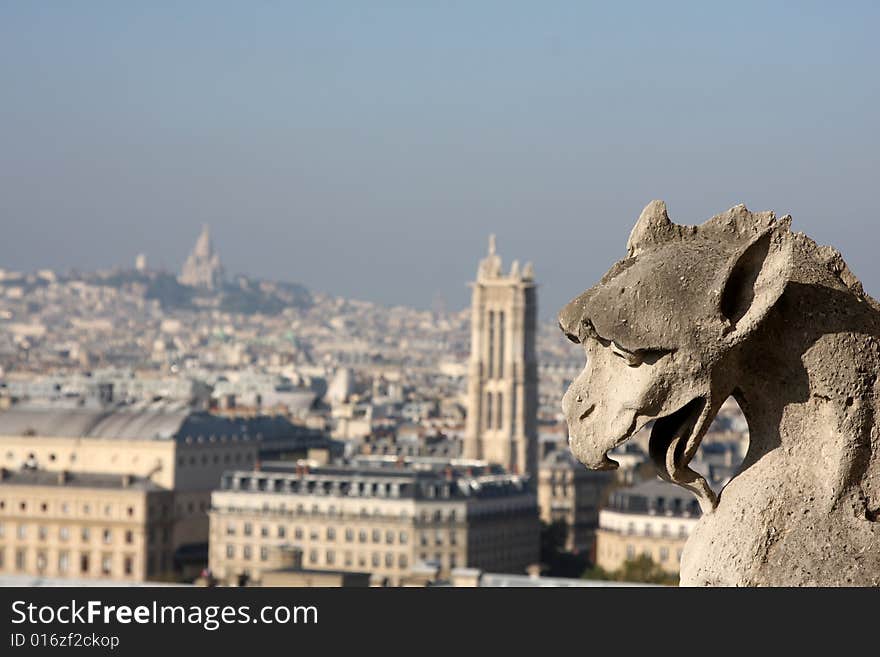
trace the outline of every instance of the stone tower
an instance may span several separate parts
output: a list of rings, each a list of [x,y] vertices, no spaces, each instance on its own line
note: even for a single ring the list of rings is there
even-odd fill
[[[501,259],[495,252],[494,234],[490,237],[488,255],[480,263],[476,280],[472,285],[472,322],[471,351],[468,370],[468,408],[464,450],[465,458],[482,459],[502,465],[513,472],[528,473],[534,477],[537,469],[537,367],[535,351],[536,311],[536,286],[533,280],[533,269],[530,263],[521,269],[515,260],[508,274],[503,274]]]

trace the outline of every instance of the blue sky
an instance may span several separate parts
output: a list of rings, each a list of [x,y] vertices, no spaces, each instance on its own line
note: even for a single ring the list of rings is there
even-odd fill
[[[453,309],[467,304],[467,287],[490,232],[497,233],[501,256],[535,261],[544,317],[595,281],[623,253],[626,237],[641,208],[654,197],[666,200],[674,221],[694,224],[737,203],[793,215],[795,228],[839,249],[870,292],[880,295],[875,191],[880,161],[879,11],[877,3],[387,2],[5,2],[0,3],[0,268],[97,268],[129,263],[143,250],[153,265],[177,269],[206,221],[228,270],[295,281],[335,294],[426,307],[440,294]]]

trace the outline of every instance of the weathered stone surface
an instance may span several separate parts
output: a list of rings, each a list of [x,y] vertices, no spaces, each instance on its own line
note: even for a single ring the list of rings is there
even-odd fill
[[[877,416],[880,391],[880,305],[866,294],[837,251],[790,230],[790,217],[777,220],[771,212],[751,213],[741,204],[697,226],[678,226],[670,221],[663,203],[656,200],[646,207],[629,237],[627,257],[615,264],[598,283],[568,304],[559,315],[560,326],[569,339],[584,345],[588,363],[563,398],[573,453],[590,468],[616,468],[606,453],[654,419],[649,450],[661,476],[696,493],[705,512],[683,553],[681,579],[683,585],[880,585],[880,427]],[[748,420],[751,443],[740,472],[716,498],[704,480],[688,465],[722,402],[733,394]]]

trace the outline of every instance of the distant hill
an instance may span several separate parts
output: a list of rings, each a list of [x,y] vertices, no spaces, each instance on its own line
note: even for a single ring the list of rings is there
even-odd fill
[[[301,284],[260,280],[241,275],[231,282],[224,282],[220,290],[209,290],[181,284],[174,275],[166,272],[127,270],[114,270],[110,272],[83,274],[75,277],[91,284],[125,289],[142,293],[145,298],[158,300],[163,309],[197,310],[204,308],[215,308],[229,313],[275,315],[290,307],[305,309],[314,304],[310,291]]]

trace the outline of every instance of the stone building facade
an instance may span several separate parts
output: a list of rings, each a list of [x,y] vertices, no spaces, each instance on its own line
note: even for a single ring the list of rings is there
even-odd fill
[[[578,462],[567,448],[563,446],[548,453],[540,463],[537,482],[537,491],[541,520],[547,524],[562,522],[567,530],[563,548],[569,552],[584,554],[591,563],[595,562],[596,535],[599,523],[599,511],[615,481],[614,473],[606,471],[590,471]]]
[[[628,561],[636,559],[639,555],[646,555],[667,572],[678,575],[683,548],[701,514],[699,505],[693,494],[675,485],[655,478],[641,483],[631,488],[618,489],[611,493],[606,507],[599,512],[599,528],[597,536],[597,565],[608,571],[618,570]]]
[[[0,471],[0,573],[58,578],[105,579],[139,582],[159,578],[170,569],[174,551],[173,493],[144,478],[110,474],[50,472],[28,469],[12,471],[2,467]]]
[[[29,472],[48,475],[36,480],[44,486],[55,477],[71,482],[71,490],[83,504],[95,508],[102,506],[102,496],[110,494],[112,488],[104,485],[97,488],[75,482],[103,481],[102,477],[148,482],[156,491],[166,491],[165,501],[155,508],[169,541],[156,548],[154,568],[148,569],[150,577],[166,579],[196,574],[207,564],[208,516],[212,490],[218,487],[223,471],[233,468],[249,468],[255,465],[263,448],[273,451],[273,447],[294,446],[297,437],[286,440],[269,432],[284,430],[278,423],[259,419],[235,420],[187,410],[123,409],[112,408],[74,409],[14,408],[0,414],[0,465],[8,475],[0,484],[1,491]],[[32,505],[26,509],[36,523],[43,518],[42,513]],[[53,484],[51,496],[63,498],[65,489]],[[8,533],[0,538],[0,547],[13,548]],[[136,491],[122,486],[115,495],[132,496]],[[90,502],[85,498],[96,495]],[[27,573],[37,572],[29,567]]]
[[[498,572],[522,572],[539,558],[537,500],[524,477],[488,470],[476,473],[473,467],[449,465],[443,469],[420,469],[411,465],[348,464],[315,467],[301,463],[295,466],[265,463],[261,471],[235,471],[224,474],[221,488],[213,494],[211,516],[210,568],[214,577],[226,584],[260,581],[264,572],[281,568],[285,549],[301,549],[303,569],[372,573],[374,581],[394,586],[404,584],[415,568],[426,562],[434,563],[445,576],[456,567],[470,566]]]
[[[480,262],[476,281],[472,285],[471,353],[468,368],[468,410],[463,452],[465,458],[480,459],[499,464],[514,473],[528,473],[534,477],[537,472],[537,362],[535,348],[536,322],[536,286],[532,267],[529,263],[521,270],[517,261],[513,263],[509,274],[503,274],[501,259],[495,252],[495,240],[491,236],[488,256]]]

